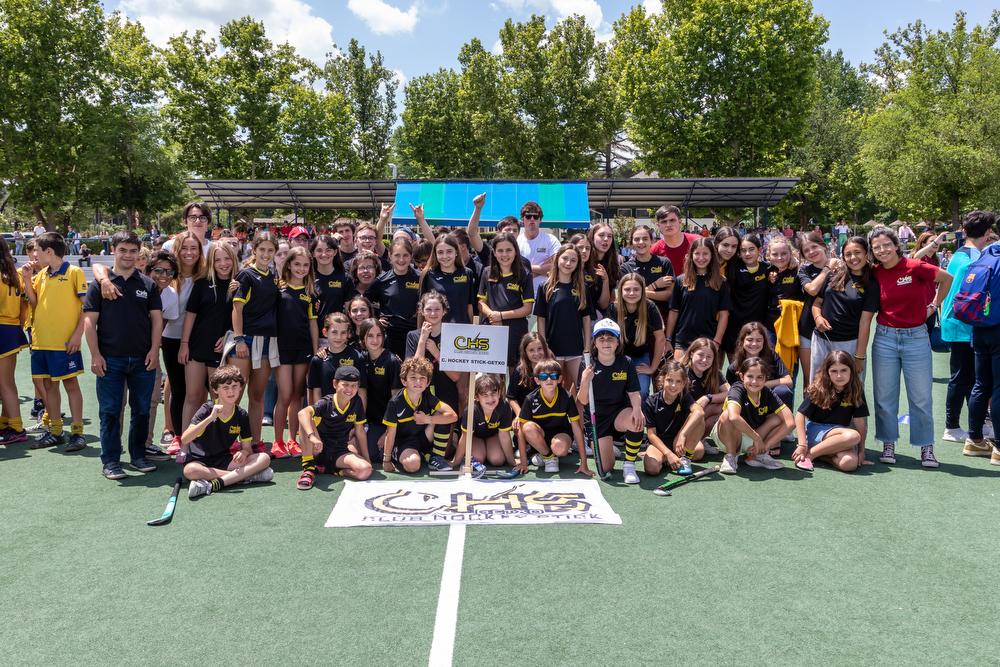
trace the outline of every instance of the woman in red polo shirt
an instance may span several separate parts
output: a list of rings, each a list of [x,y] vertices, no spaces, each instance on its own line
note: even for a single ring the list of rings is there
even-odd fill
[[[880,304],[872,347],[872,369],[876,410],[876,439],[884,443],[880,462],[895,463],[895,446],[899,436],[898,417],[901,372],[906,386],[909,409],[911,445],[921,447],[921,465],[926,468],[939,467],[932,448],[935,441],[932,406],[932,354],[926,322],[931,313],[937,310],[950,288],[953,277],[945,271],[921,261],[903,257],[899,239],[890,228],[878,227],[870,234],[870,249],[875,260],[873,274],[879,286]],[[928,296],[938,287],[933,299]]]

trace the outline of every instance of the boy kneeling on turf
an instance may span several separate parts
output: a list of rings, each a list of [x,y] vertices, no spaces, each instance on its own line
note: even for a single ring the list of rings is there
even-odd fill
[[[246,381],[237,367],[229,365],[220,367],[213,371],[209,380],[210,387],[217,396],[217,402],[208,401],[193,415],[191,423],[181,436],[182,451],[178,456],[178,462],[184,463],[183,476],[190,481],[188,498],[212,493],[242,481],[251,482],[269,482],[273,477],[273,470],[269,467],[270,459],[266,453],[253,453],[251,446],[252,438],[248,413],[238,406]],[[240,446],[233,454],[232,447],[237,440]]]
[[[579,414],[574,400],[559,382],[562,366],[558,360],[546,359],[535,364],[533,371],[535,382],[538,388],[531,392],[523,402],[519,416],[519,460],[515,468],[523,473],[527,472],[528,455],[525,447],[529,445],[542,456],[544,472],[556,474],[559,470],[558,457],[569,455],[572,441],[584,443]],[[587,456],[580,456],[578,472],[589,476],[593,475],[587,464]]]
[[[303,408],[298,414],[299,424],[306,436],[302,446],[302,472],[297,483],[297,489],[307,490],[313,487],[317,472],[340,474],[360,480],[368,479],[373,469],[368,458],[367,435],[365,430],[366,414],[359,392],[361,373],[357,367],[344,365],[336,369],[333,381],[334,393],[322,397],[313,405]],[[355,437],[354,442],[349,442],[352,429]]]
[[[383,423],[386,427],[382,467],[385,472],[395,472],[394,460],[401,465],[404,471],[411,474],[419,471],[423,460],[432,456],[432,442],[438,447],[441,439],[458,417],[452,407],[436,398],[428,389],[433,373],[433,365],[423,357],[410,357],[402,363],[400,372],[403,389],[392,398],[387,405]],[[433,456],[443,456],[443,450],[439,449]]]

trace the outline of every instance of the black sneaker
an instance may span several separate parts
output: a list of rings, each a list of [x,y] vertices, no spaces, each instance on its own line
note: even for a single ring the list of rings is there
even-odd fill
[[[83,434],[73,434],[69,437],[65,452],[74,452],[82,450],[86,447],[86,443]]]
[[[64,444],[65,438],[63,434],[57,435],[53,434],[51,431],[47,431],[39,438],[35,441],[35,447],[40,448],[58,446]]]
[[[117,462],[104,464],[102,472],[103,476],[111,480],[120,480],[127,477],[126,473],[122,470],[121,464]]]
[[[145,459],[153,461],[162,461],[169,460],[170,457],[160,448],[151,444],[146,446],[145,451]]]
[[[129,465],[134,469],[140,472],[147,473],[155,471],[157,469],[156,465],[144,458],[143,458],[132,461]]]

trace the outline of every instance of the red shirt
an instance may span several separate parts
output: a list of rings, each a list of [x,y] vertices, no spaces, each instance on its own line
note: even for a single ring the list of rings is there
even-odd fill
[[[651,247],[650,252],[654,255],[665,257],[671,261],[675,275],[683,274],[685,259],[688,251],[692,242],[699,238],[696,234],[683,233],[683,241],[678,247],[669,247],[663,239],[657,240]]]
[[[879,264],[875,265],[873,273],[879,285],[880,293],[880,309],[877,316],[877,323],[894,328],[911,328],[925,325],[927,317],[928,294],[934,294],[934,283],[938,269],[932,265],[918,260],[903,258],[892,269],[886,269]]]

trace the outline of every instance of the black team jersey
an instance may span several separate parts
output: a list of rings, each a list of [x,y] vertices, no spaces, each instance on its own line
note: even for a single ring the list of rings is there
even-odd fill
[[[798,278],[798,269],[790,267],[780,271],[772,266],[768,272],[769,296],[766,319],[763,323],[772,331],[774,331],[774,323],[780,315],[780,300],[787,299],[805,302],[805,296]]]
[[[645,340],[642,346],[637,346],[634,342],[636,338],[637,328],[638,311],[624,313],[623,322],[619,318],[615,302],[610,305],[607,316],[620,324],[623,344],[623,354],[631,358],[639,358],[649,353],[653,346],[654,332],[663,330],[664,323],[658,308],[653,302],[647,300],[645,304],[647,319],[647,328]]]
[[[365,410],[359,395],[355,395],[343,406],[338,404],[335,394],[330,394],[323,397],[313,405],[313,422],[324,447],[322,457],[334,460],[341,455],[348,452],[348,441],[350,433],[355,426],[366,422]]]
[[[478,402],[475,403],[473,413],[473,437],[484,439],[497,435],[501,431],[511,431],[513,421],[513,411],[509,404],[506,400],[501,399],[489,418],[485,417],[483,409]],[[467,430],[467,411],[461,418],[461,429],[464,434]]]
[[[366,295],[372,302],[378,306],[380,315],[387,318],[389,327],[396,330],[410,331],[416,328],[416,313],[419,296],[419,275],[411,268],[403,275],[398,275],[392,270],[386,271],[379,275],[367,290]]]
[[[333,380],[337,369],[342,366],[352,366],[359,369],[360,377],[359,389],[367,389],[368,385],[362,354],[353,347],[349,345],[339,352],[335,352],[327,348],[327,356],[324,360],[315,355],[310,359],[306,382],[307,389],[319,389],[322,395],[330,394],[334,392]]]
[[[468,307],[476,303],[476,280],[475,275],[471,269],[458,265],[453,273],[447,273],[439,269],[429,270],[423,278],[420,294],[432,291],[436,291],[445,295],[448,301],[449,309],[444,318],[445,322],[465,324],[469,324]]]
[[[689,387],[688,390],[694,400],[697,400],[707,394],[708,392],[704,384],[705,379],[704,376],[700,377],[695,373],[693,369],[688,368]],[[721,388],[727,383],[721,371],[718,374],[718,379],[717,386]],[[718,393],[717,389],[714,393]]]
[[[668,402],[661,391],[650,394],[643,403],[643,412],[647,427],[654,428],[660,439],[669,445],[680,431],[687,420],[694,400],[689,392],[682,393],[672,402]]]
[[[309,323],[316,319],[313,307],[313,301],[311,296],[304,287],[297,287],[286,285],[280,289],[278,304],[278,342],[280,350],[314,352]]]
[[[556,394],[551,401],[545,399],[540,386],[529,394],[521,406],[519,422],[533,422],[539,425],[545,433],[572,433],[570,423],[579,421],[579,414],[575,402],[561,385],[557,385]]]
[[[695,288],[690,290],[683,285],[683,275],[677,279],[671,298],[670,309],[679,312],[672,336],[675,344],[685,348],[699,337],[716,338],[719,312],[733,310],[728,286],[724,281],[719,290],[713,290],[708,284],[705,276],[699,275],[696,279]]]
[[[798,409],[799,413],[803,414],[810,422],[848,427],[855,418],[862,418],[870,416],[866,401],[862,395],[861,405],[855,406],[844,400],[841,394],[837,396],[829,409],[823,409],[811,402],[810,398],[806,395]]]
[[[544,284],[538,286],[533,313],[538,317],[545,318],[545,327],[544,336],[554,356],[559,357],[574,357],[583,355],[584,345],[583,318],[592,314],[593,304],[588,302],[586,310],[580,311],[580,295],[574,287],[568,283],[558,282],[550,298],[546,296],[546,288]]]
[[[233,300],[245,304],[242,313],[243,335],[273,337],[277,335],[277,307],[279,292],[277,281],[273,271],[262,272],[253,266],[242,269],[235,278],[239,284]]]
[[[640,391],[638,376],[629,358],[622,355],[617,356],[610,365],[603,365],[594,354],[592,358],[594,369],[594,374],[591,384],[590,392],[594,398],[595,411],[598,416],[616,414],[621,409],[629,405],[628,393]],[[583,370],[583,365],[581,365],[581,375]]]
[[[418,439],[418,434],[425,429],[426,425],[417,424],[414,418],[415,412],[421,412],[428,415],[433,415],[440,409],[441,403],[428,389],[423,391],[417,403],[412,403],[404,388],[388,401],[382,423],[387,427],[392,427],[396,429],[394,444],[401,452],[403,448],[419,446],[422,439]]]
[[[376,420],[380,422],[385,413],[386,407],[393,393],[402,387],[400,379],[400,369],[401,363],[398,357],[389,350],[384,350],[375,360],[366,352],[362,353],[363,363],[363,375],[367,380],[367,413],[369,420]]]
[[[774,414],[787,407],[774,394],[769,388],[763,387],[756,403],[750,396],[742,382],[736,382],[729,390],[724,409],[728,409],[729,403],[738,403],[741,407],[741,416],[751,428],[758,429],[770,415]]]
[[[357,293],[353,281],[342,271],[335,271],[327,275],[317,273],[314,280],[314,292],[318,295],[314,307],[320,331],[324,328],[326,316],[335,312],[342,312],[347,301]]]
[[[227,421],[220,417],[205,427],[190,444],[189,450],[191,455],[194,459],[211,459],[220,455],[228,454],[233,444],[238,441],[242,444],[250,443],[251,439],[250,423],[248,413],[237,405]],[[192,418],[192,423],[199,423],[208,418],[213,409],[214,404],[211,400],[201,406]]]
[[[770,358],[765,360],[769,362],[769,368],[765,380],[770,381],[779,379],[790,373],[783,361],[777,353],[772,351]],[[725,378],[731,385],[736,383],[739,379],[735,368],[730,365],[726,371]]]
[[[753,272],[744,263],[738,262],[729,285],[732,303],[731,318],[727,328],[732,331],[735,327],[737,333],[740,326],[754,321],[763,323],[765,321],[770,288],[768,277],[770,265],[765,262],[761,261]]]

